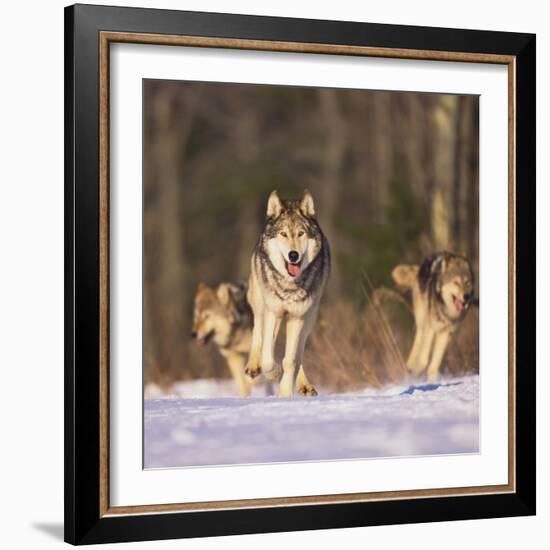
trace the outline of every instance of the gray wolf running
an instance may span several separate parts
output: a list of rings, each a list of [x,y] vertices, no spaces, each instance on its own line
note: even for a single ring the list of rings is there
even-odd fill
[[[250,395],[252,382],[250,378],[245,376],[244,369],[248,353],[250,349],[253,321],[252,312],[246,298],[247,285],[222,282],[216,288],[212,288],[200,281],[196,292],[194,304],[194,321],[191,335],[201,345],[205,345],[211,341],[215,343],[228,365],[240,396],[245,397]]]
[[[440,366],[452,335],[458,329],[472,302],[474,277],[470,263],[465,257],[449,252],[440,252],[426,258],[420,267],[416,265],[399,265],[392,271],[392,276],[397,285],[403,289],[411,289],[416,329],[414,341],[407,362],[407,369],[418,377],[427,369],[428,382],[433,382],[438,379]]]
[[[306,377],[302,363],[305,344],[317,318],[320,300],[327,282],[330,270],[330,258],[329,245],[316,219],[313,197],[305,190],[302,200],[282,201],[274,190],[268,200],[265,226],[252,255],[248,294],[248,300],[253,310],[254,320],[251,349],[246,372],[252,379],[262,373],[269,380],[280,380],[279,397],[292,397],[295,384],[300,395],[318,395]],[[286,333],[285,350],[281,368],[275,361],[274,348],[282,319],[286,317]]]

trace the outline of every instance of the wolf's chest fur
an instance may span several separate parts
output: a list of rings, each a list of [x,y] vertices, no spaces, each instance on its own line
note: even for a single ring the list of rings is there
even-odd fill
[[[271,260],[264,240],[260,240],[253,256],[253,268],[262,293],[265,304],[270,310],[279,315],[287,313],[291,316],[298,317],[303,316],[311,307],[322,293],[327,280],[330,267],[330,260],[328,246],[324,237],[319,235],[321,245],[318,254],[297,279],[290,279],[278,271]]]

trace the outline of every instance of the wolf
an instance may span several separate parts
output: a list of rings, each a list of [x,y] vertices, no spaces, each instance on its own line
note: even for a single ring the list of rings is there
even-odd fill
[[[251,349],[245,372],[251,379],[262,373],[269,380],[280,380],[279,397],[292,397],[295,384],[301,395],[317,395],[317,392],[307,379],[302,363],[306,341],[316,321],[320,302],[330,273],[330,256],[329,245],[316,218],[313,196],[306,190],[301,200],[281,200],[275,190],[271,193],[268,200],[265,224],[251,258],[251,270],[247,296],[253,312],[253,328]],[[281,367],[274,359],[275,342],[283,319],[286,319],[286,335],[284,356]]]
[[[459,327],[472,303],[473,295],[474,276],[470,262],[464,256],[444,251],[428,256],[421,265],[397,265],[391,274],[398,287],[412,290],[413,311],[415,320],[416,331],[412,347],[407,362],[407,369],[418,377],[427,369],[428,382],[437,382],[440,367],[451,337]]]
[[[250,349],[253,320],[252,311],[246,299],[247,283],[237,283],[223,282],[213,288],[201,281],[197,288],[194,303],[193,325],[191,335],[200,345],[205,345],[212,340],[227,363],[237,388],[238,394],[242,397],[250,396],[252,383],[249,377],[245,376],[244,370],[248,353]]]

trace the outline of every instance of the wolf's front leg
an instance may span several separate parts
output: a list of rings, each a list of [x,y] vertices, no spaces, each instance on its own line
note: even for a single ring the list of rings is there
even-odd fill
[[[226,359],[233,378],[237,388],[238,393],[240,397],[248,397],[251,392],[252,380],[246,376],[244,371],[245,365],[245,360],[242,354],[234,352],[222,352],[222,354]]]
[[[262,345],[263,312],[263,306],[252,310],[254,315],[251,347],[245,371],[246,375],[253,379],[261,374],[260,360]]]
[[[415,370],[417,363],[423,337],[424,330],[422,325],[417,325],[413,344],[406,363],[407,369],[411,372]]]
[[[278,379],[280,375],[280,366],[276,364],[274,356],[276,341],[282,318],[266,308],[263,315],[262,346],[260,363],[262,372],[266,379],[273,381]]]
[[[317,390],[311,384],[306,376],[302,363],[300,365],[298,373],[296,380],[296,387],[300,395],[305,396],[317,396],[318,394]]]
[[[428,382],[433,383],[437,381],[439,376],[439,371],[442,360],[450,340],[450,332],[446,330],[437,334],[435,338],[435,342],[432,357],[427,372]]]
[[[318,306],[310,312],[311,313],[307,316],[301,335],[297,358],[297,363],[299,367],[298,373],[296,379],[296,388],[301,396],[317,396],[318,394],[315,388],[312,386],[307,377],[302,363],[307,339],[316,321],[318,313]]]
[[[413,368],[413,374],[416,376],[420,376],[428,366],[435,336],[435,331],[429,326],[423,328],[418,357],[415,365]]]
[[[294,318],[288,317],[286,327],[286,336],[285,355],[283,361],[283,373],[280,384],[279,393],[279,397],[291,397],[293,394],[293,390],[297,368],[301,359],[298,357],[301,341],[302,333],[304,326],[304,322],[303,318]]]

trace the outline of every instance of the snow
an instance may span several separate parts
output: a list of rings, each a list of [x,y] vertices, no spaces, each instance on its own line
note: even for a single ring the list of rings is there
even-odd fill
[[[227,397],[235,392],[230,381],[201,380],[188,383],[177,383],[166,396],[155,386],[146,387],[144,406],[144,468],[161,468],[207,465],[241,464],[362,458],[399,457],[423,455],[474,453],[479,452],[479,376],[473,375],[460,378],[443,380],[437,384],[423,384],[387,387],[381,390],[367,389],[361,392],[310,397],[279,398],[262,396],[262,388],[256,388],[252,398]]]

